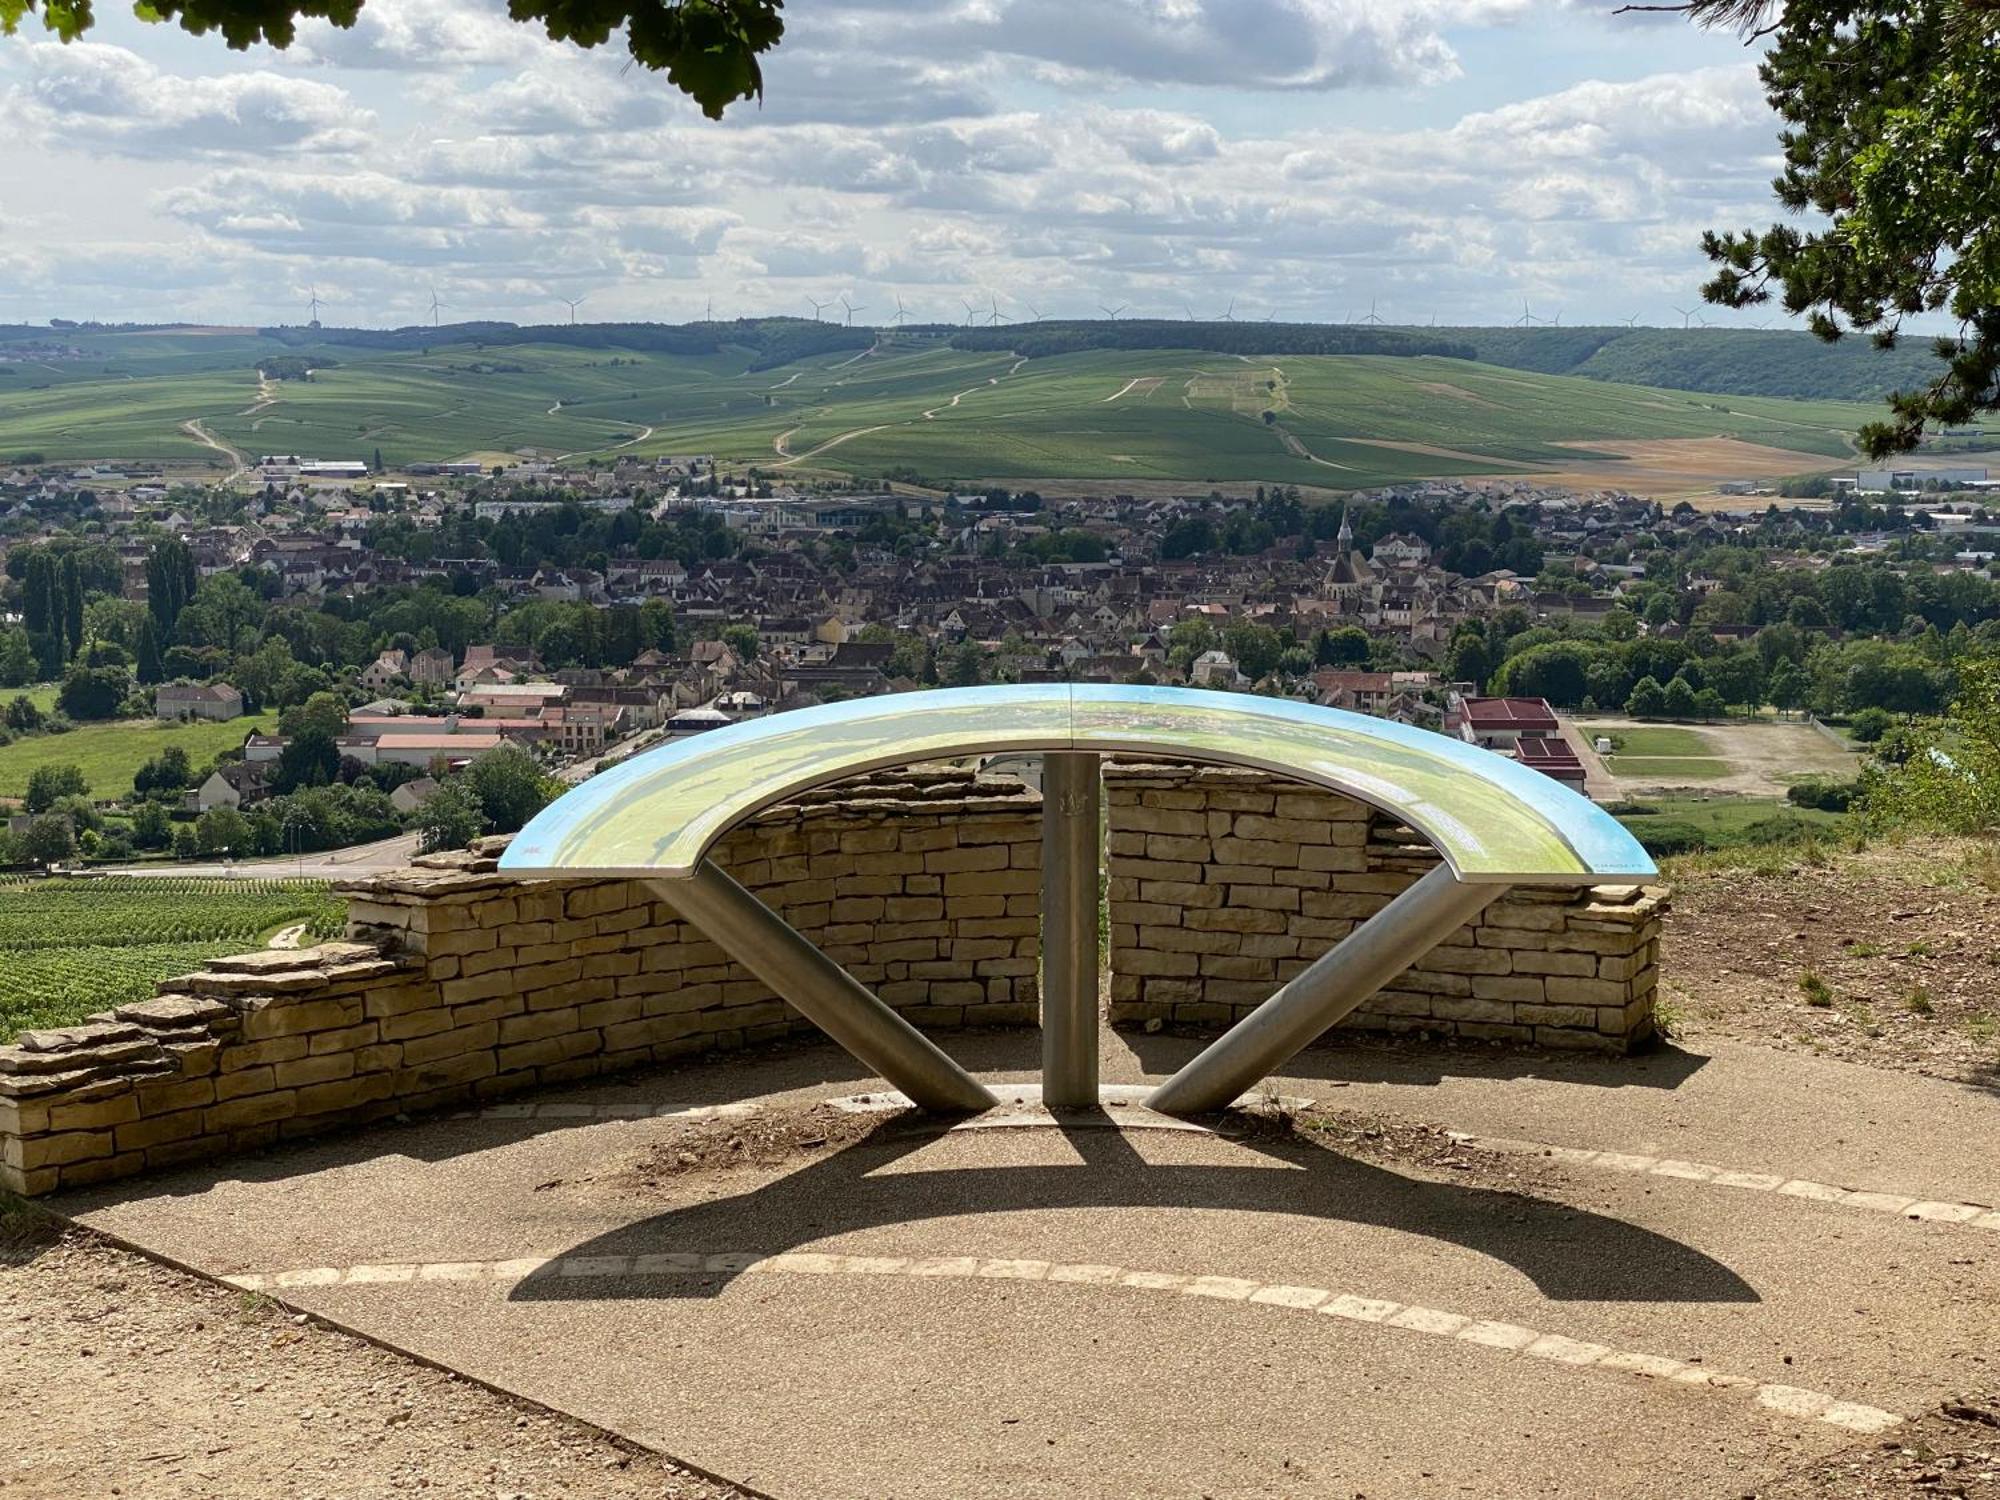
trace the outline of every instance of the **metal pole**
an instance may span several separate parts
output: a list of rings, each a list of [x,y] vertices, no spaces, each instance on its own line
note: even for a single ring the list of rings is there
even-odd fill
[[[849,1052],[925,1109],[940,1112],[978,1112],[994,1107],[999,1101],[967,1072],[720,868],[704,859],[686,879],[648,881],[652,891]]]
[[[1147,1107],[1164,1113],[1187,1114],[1223,1109],[1284,1063],[1506,891],[1505,884],[1463,884],[1442,862],[1287,984],[1153,1092],[1146,1100]]]
[[[1050,1108],[1094,1108],[1098,1104],[1100,799],[1099,756],[1086,752],[1050,752],[1043,755],[1042,932],[1043,1103]]]

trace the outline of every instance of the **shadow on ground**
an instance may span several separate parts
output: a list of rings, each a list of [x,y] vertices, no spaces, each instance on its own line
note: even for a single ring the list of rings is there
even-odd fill
[[[565,1130],[603,1123],[589,1117],[487,1118],[473,1112],[393,1118],[270,1149],[76,1194],[78,1207],[113,1203],[135,1196],[198,1196],[220,1182],[277,1182],[305,1174],[364,1163],[391,1154],[437,1163]],[[1669,1045],[1632,1058],[1459,1048],[1346,1038],[1338,1045],[1315,1045],[1286,1063],[1284,1077],[1312,1081],[1430,1086],[1453,1077],[1539,1078],[1605,1088],[1677,1088],[1708,1061]],[[740,1052],[709,1054],[675,1066],[582,1081],[570,1087],[532,1090],[486,1102],[549,1104],[585,1099],[595,1102],[700,1107],[831,1085],[880,1086],[865,1067],[803,1023],[798,1036]],[[1041,1060],[1038,1028],[948,1033],[941,1043],[966,1068],[986,1076],[1018,1074],[1021,1082],[1038,1078]],[[1148,1077],[1163,1078],[1197,1055],[1214,1037],[1120,1031],[1110,1045],[1129,1047]]]
[[[1392,1229],[1461,1246],[1514,1267],[1553,1301],[1756,1303],[1758,1293],[1726,1266],[1678,1241],[1612,1217],[1515,1192],[1409,1177],[1311,1143],[1289,1139],[1235,1142],[1265,1159],[1245,1165],[1149,1164],[1117,1129],[1073,1128],[1067,1132],[1082,1164],[885,1169],[937,1138],[935,1131],[891,1119],[854,1144],[749,1192],[673,1210],[596,1237],[563,1253],[570,1257],[629,1256],[696,1250],[774,1255],[845,1233],[948,1217],[1058,1209],[1164,1209],[1286,1215]],[[722,1292],[734,1275],[568,1279],[552,1264],[519,1283],[510,1296],[523,1301],[707,1298]]]

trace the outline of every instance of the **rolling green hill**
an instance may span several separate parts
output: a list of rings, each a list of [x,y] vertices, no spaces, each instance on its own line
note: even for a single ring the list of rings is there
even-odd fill
[[[1110,324],[881,331],[789,320],[736,324],[374,330],[188,331],[0,330],[0,352],[23,350],[0,367],[0,456],[227,463],[203,434],[248,456],[276,452],[408,462],[531,452],[575,457],[696,452],[803,473],[912,470],[931,479],[1015,481],[1045,479],[1203,483],[1284,482],[1348,489],[1422,476],[1529,471],[1611,456],[1588,444],[1728,437],[1798,454],[1801,473],[1847,456],[1845,435],[1877,412],[1871,404],[1691,393],[1471,360],[1465,333],[1248,324]],[[279,354],[313,369],[312,379],[260,380],[256,366]],[[65,354],[31,360],[25,339],[65,344]],[[1151,347],[1179,336],[1221,347]]]

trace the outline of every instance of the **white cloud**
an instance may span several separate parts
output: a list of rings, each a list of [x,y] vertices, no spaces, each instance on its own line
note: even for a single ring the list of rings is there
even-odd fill
[[[680,316],[734,293],[743,312],[845,289],[859,302],[956,319],[979,288],[1059,313],[1087,313],[1103,300],[1162,315],[1222,308],[1334,318],[1380,299],[1383,317],[1491,318],[1598,287],[1610,311],[1700,279],[1699,229],[1766,213],[1775,125],[1731,39],[1715,43],[1732,64],[1590,80],[1569,70],[1456,119],[1434,106],[1403,127],[1396,102],[1458,74],[1465,27],[1498,27],[1529,56],[1552,8],[1524,0],[985,0],[793,0],[786,43],[769,63],[770,102],[708,123],[660,77],[623,66],[623,49],[558,47],[474,0],[368,0],[356,32],[302,31],[303,54],[246,59],[216,51],[206,72],[176,77],[119,46],[0,45],[0,100],[24,125],[49,182],[124,174],[119,191],[62,210],[40,233],[124,246],[139,215],[181,247],[155,284],[108,290],[100,310],[191,315],[237,285],[269,304],[314,279],[353,320],[408,321],[411,288],[437,282],[458,317],[541,316],[553,295],[588,291],[597,316]],[[1361,109],[1301,97],[1344,86],[1388,86]],[[0,285],[0,306],[33,314],[42,292]],[[0,198],[24,199],[18,156],[0,163]],[[160,289],[176,284],[190,304],[159,306]]]
[[[194,78],[170,76],[124,48],[92,43],[29,43],[25,50],[27,79],[6,92],[8,116],[41,139],[143,157],[221,156],[344,152],[365,147],[375,118],[339,87],[260,71]]]

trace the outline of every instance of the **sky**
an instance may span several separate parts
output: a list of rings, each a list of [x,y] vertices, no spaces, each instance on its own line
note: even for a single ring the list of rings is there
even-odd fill
[[[587,52],[507,19],[504,0],[367,0],[354,29],[304,22],[292,49],[242,52],[129,16],[112,0],[87,42],[61,45],[30,19],[0,46],[0,320],[188,321],[236,325],[303,323],[315,288],[325,323],[379,327],[456,320],[567,321],[653,320],[795,313],[881,323],[903,308],[912,321],[1073,316],[1220,317],[1495,325],[1522,317],[1680,326],[1707,273],[1701,231],[1770,223],[1778,131],[1741,40],[1669,17],[1614,14],[1603,0],[792,0],[761,103],[740,103],[717,125],[612,43]],[[1719,326],[1785,326],[1778,310],[1704,311]]]

